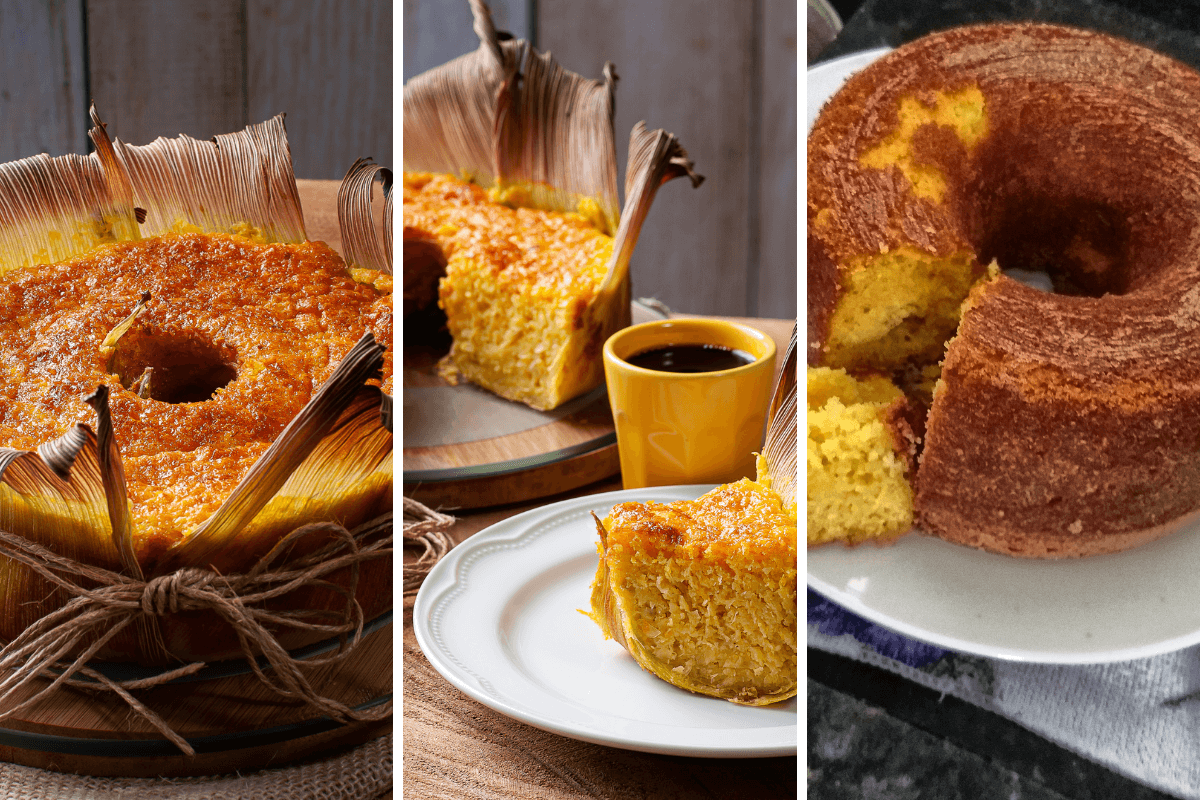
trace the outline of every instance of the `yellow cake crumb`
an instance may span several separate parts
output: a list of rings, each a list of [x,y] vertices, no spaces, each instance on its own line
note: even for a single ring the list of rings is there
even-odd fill
[[[907,361],[936,362],[941,361],[945,343],[956,331],[960,320],[962,303],[975,283],[985,273],[968,251],[945,258],[931,256],[911,247],[901,247],[883,254],[861,258],[847,272],[846,283],[831,320],[825,361],[828,366],[850,369],[893,370]]]
[[[900,447],[885,421],[885,411],[905,395],[886,377],[872,376],[859,379],[840,369],[808,368],[807,541],[810,546],[838,539],[854,543],[870,538],[895,536],[911,529],[913,521],[913,494],[905,461],[899,454]]]
[[[716,488],[694,501],[629,503],[616,505],[603,523],[599,550],[601,555],[592,595],[592,616],[608,638],[617,639],[644,668],[679,687],[749,705],[764,705],[795,696],[797,681],[796,585],[797,553],[796,519],[774,491],[755,481],[746,479]]]
[[[581,204],[582,214],[547,211],[519,205],[529,187],[515,186],[491,192],[450,175],[405,174],[404,195],[405,237],[420,235],[438,246],[445,257],[445,275],[439,281],[439,299],[453,342],[449,356],[457,374],[499,395],[541,409],[549,409],[601,383],[603,371],[599,347],[614,327],[622,292],[599,295],[613,254],[613,238],[598,228],[592,206]]]

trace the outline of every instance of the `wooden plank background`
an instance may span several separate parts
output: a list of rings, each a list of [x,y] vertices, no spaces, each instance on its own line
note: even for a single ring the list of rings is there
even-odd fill
[[[0,12],[0,131],[0,163],[44,152],[54,155],[86,151],[87,131],[83,24],[82,9],[78,0],[22,0],[18,2],[6,2]]]
[[[87,151],[87,105],[92,98],[112,134],[135,145],[182,133],[201,138],[236,130],[284,111],[295,171],[300,178],[340,179],[356,158],[370,155],[382,164],[392,166],[392,4],[368,0],[6,0],[0,10],[0,117],[5,135],[0,137],[0,162],[44,152],[54,155]]]
[[[497,27],[532,41],[539,49],[551,51],[562,66],[584,75],[598,78],[605,60],[614,61],[618,73],[616,125],[619,163],[625,162],[629,131],[639,119],[677,134],[707,182],[696,190],[679,180],[661,188],[638,243],[632,268],[634,295],[655,297],[674,309],[691,313],[794,318],[797,313],[797,160],[796,93],[798,41],[796,6],[791,0],[600,0],[583,4],[575,0],[494,0],[491,4]],[[404,0],[404,75],[410,76],[478,47],[466,1]]]
[[[407,77],[417,74],[478,48],[479,41],[472,29],[473,19],[467,0],[403,0],[403,74]],[[487,0],[497,30],[507,31],[519,38],[530,39],[535,0]]]
[[[41,153],[87,152],[87,101],[93,97],[113,134],[135,144],[184,133],[204,139],[284,111],[298,177],[339,179],[355,158],[368,155],[392,165],[392,3],[359,0],[7,0],[0,13],[0,161]],[[618,67],[617,120],[619,155],[623,164],[628,131],[639,118],[677,133],[708,181],[695,192],[678,181],[664,187],[645,226],[634,263],[634,292],[692,313],[785,317],[796,316],[796,8],[785,0],[715,0],[701,4],[683,0],[493,0],[496,24],[553,52],[566,67],[595,77],[606,59]],[[476,47],[466,0],[404,0],[404,70],[411,75]]]

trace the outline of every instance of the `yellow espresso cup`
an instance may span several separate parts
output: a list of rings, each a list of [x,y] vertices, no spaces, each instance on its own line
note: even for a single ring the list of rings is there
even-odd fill
[[[754,453],[761,449],[774,375],[775,343],[769,336],[748,326],[720,320],[698,319],[673,319],[640,324],[618,331],[605,342],[603,354],[607,388],[616,428],[624,488],[697,483],[725,483],[754,475]],[[709,372],[672,372],[635,366],[626,360],[663,347],[689,345],[712,345],[749,354],[755,360],[741,366]]]

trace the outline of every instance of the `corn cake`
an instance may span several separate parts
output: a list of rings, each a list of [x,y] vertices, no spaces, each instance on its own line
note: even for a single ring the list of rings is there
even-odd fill
[[[597,521],[600,559],[592,590],[590,615],[608,638],[617,640],[644,669],[681,688],[747,705],[767,705],[796,695],[797,643],[796,603],[797,537],[795,507],[784,506],[764,475],[758,482],[747,479],[718,487],[694,501],[631,503],[617,504],[603,522]]]
[[[355,270],[357,282],[341,258],[323,243],[263,244],[241,236],[182,232],[137,241],[112,243],[63,262],[7,271],[0,297],[0,361],[7,379],[0,384],[0,445],[26,451],[57,437],[74,422],[91,422],[95,414],[82,397],[100,384],[112,384],[110,407],[125,474],[133,524],[134,551],[147,564],[213,514],[366,330],[385,343],[391,339],[390,276],[371,270]],[[110,354],[96,346],[128,314],[143,291],[151,298]],[[148,393],[131,390],[147,365],[153,366]],[[383,390],[391,392],[391,351],[385,355]],[[313,507],[337,498],[312,498]]]
[[[872,538],[890,538],[908,531],[913,525],[913,492],[910,483],[916,439],[912,426],[903,423],[910,404],[903,391],[890,380],[878,374],[856,377],[840,369],[808,367],[807,380],[808,405],[807,496],[807,541],[809,546],[840,540],[853,544]]]
[[[546,411],[600,384],[603,374],[600,352],[604,340],[628,314],[628,288],[598,298],[613,254],[613,238],[595,204],[584,199],[577,214],[522,207],[522,191],[486,189],[446,174],[404,173],[404,244],[418,243],[427,254],[409,276],[410,262],[406,257],[406,287],[433,284],[420,274],[445,268],[438,284],[438,304],[444,312],[453,342],[442,373],[451,380],[462,377],[501,396]]]

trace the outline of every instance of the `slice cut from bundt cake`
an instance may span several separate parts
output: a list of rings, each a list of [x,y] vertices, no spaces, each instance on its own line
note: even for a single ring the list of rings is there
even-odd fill
[[[890,538],[907,532],[913,524],[913,492],[910,484],[921,420],[912,403],[892,381],[878,374],[856,378],[842,369],[808,368],[807,540],[810,546],[836,540],[853,544],[875,538]]]
[[[600,559],[591,597],[591,615],[607,637],[619,642],[644,669],[681,688],[747,705],[767,705],[795,696],[797,688],[796,588],[797,546],[795,512],[774,492],[759,482],[746,479],[718,487],[694,501],[631,503],[617,504],[603,522],[597,519]]]

